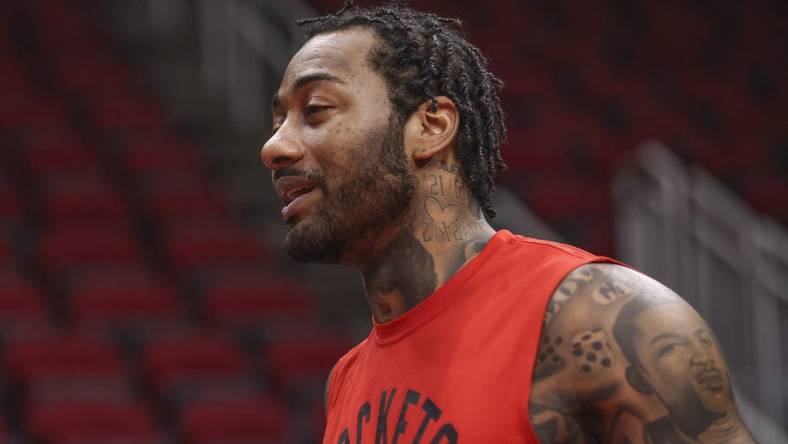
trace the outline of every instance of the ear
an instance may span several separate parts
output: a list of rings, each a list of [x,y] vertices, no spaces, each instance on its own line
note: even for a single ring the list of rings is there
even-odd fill
[[[443,155],[449,151],[452,146],[458,131],[460,117],[458,108],[452,100],[445,96],[438,96],[436,100],[437,106],[433,107],[433,100],[428,100],[421,104],[417,110],[413,113],[405,124],[403,130],[403,138],[406,154],[414,159],[417,165],[424,165],[433,157]]]
[[[654,389],[646,380],[640,370],[639,370],[632,366],[628,366],[625,372],[625,375],[628,382],[634,389],[642,394],[646,395],[650,395],[654,393]]]

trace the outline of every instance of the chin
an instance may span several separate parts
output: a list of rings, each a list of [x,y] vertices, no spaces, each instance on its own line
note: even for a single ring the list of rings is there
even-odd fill
[[[346,249],[347,242],[340,228],[334,224],[317,221],[302,220],[293,224],[284,239],[283,248],[287,255],[298,262],[312,262],[339,263]]]

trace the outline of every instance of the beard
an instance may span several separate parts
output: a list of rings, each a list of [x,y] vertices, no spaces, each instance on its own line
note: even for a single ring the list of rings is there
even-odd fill
[[[401,124],[393,117],[387,126],[363,139],[357,146],[348,147],[354,161],[346,174],[339,174],[336,184],[327,183],[324,176],[309,171],[296,173],[314,181],[323,194],[311,217],[294,224],[285,236],[283,246],[286,253],[295,260],[301,262],[324,262],[328,263],[353,262],[353,258],[364,254],[364,246],[400,223],[410,206],[416,187],[415,175],[409,170],[405,155]]]

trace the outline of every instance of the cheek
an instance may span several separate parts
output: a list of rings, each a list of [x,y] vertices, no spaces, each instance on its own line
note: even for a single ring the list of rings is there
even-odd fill
[[[305,137],[305,141],[310,148],[309,153],[315,166],[326,176],[333,176],[337,174],[337,171],[347,167],[350,160],[349,146],[350,142],[342,130],[335,129],[328,131],[314,131],[309,136]]]
[[[688,379],[689,363],[690,358],[685,347],[667,355],[652,360],[655,371],[664,376],[664,380],[669,384],[679,384],[684,380]]]

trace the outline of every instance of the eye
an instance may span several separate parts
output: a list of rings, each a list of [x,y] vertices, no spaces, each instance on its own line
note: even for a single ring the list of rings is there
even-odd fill
[[[306,117],[309,117],[322,112],[331,108],[333,108],[329,105],[310,104],[306,106],[305,111],[304,113]]]
[[[674,352],[679,348],[687,345],[686,341],[682,340],[678,338],[671,338],[673,339],[665,340],[661,341],[656,350],[656,354],[657,358],[661,358]]]
[[[712,340],[710,336],[709,336],[704,333],[702,333],[698,335],[698,336],[701,343],[708,347],[712,347],[714,345]]]
[[[661,357],[671,352],[675,349],[677,344],[667,344],[659,348],[658,352],[658,356]]]

